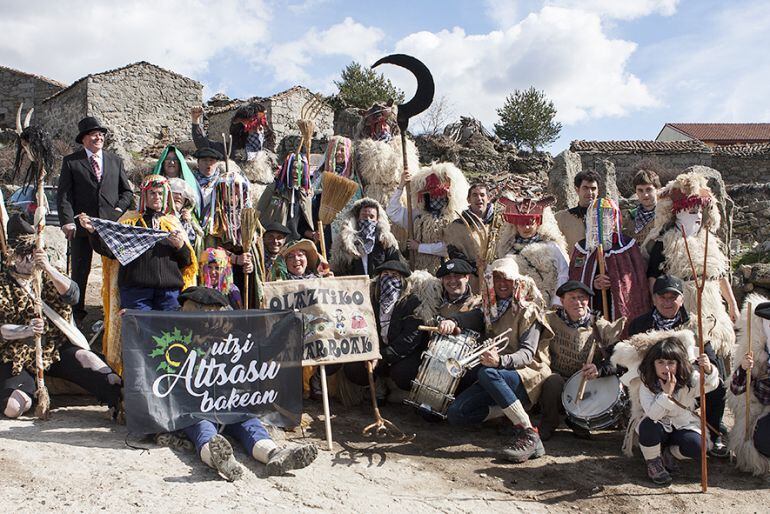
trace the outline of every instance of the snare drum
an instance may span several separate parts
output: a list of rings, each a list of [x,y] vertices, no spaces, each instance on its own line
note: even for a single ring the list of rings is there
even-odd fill
[[[433,414],[445,419],[449,405],[454,399],[454,393],[460,381],[463,376],[454,377],[448,372],[446,362],[448,358],[460,359],[472,352],[477,345],[478,333],[468,330],[458,335],[446,335],[434,334],[430,341],[427,349],[422,353],[422,361],[416,377],[412,382],[412,387],[409,397],[403,402],[416,407],[422,411]]]
[[[614,375],[587,380],[583,400],[576,402],[582,376],[582,372],[578,371],[566,382],[562,395],[562,402],[568,418],[576,425],[590,431],[607,428],[616,424],[628,407],[628,396],[618,377]]]

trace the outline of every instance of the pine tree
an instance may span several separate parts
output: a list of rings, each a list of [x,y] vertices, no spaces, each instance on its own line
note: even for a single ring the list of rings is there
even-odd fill
[[[552,101],[547,99],[544,92],[531,87],[525,91],[517,90],[507,97],[505,103],[502,108],[496,109],[501,122],[494,125],[496,134],[502,139],[520,148],[524,145],[528,146],[531,151],[536,151],[538,148],[553,142],[557,139],[562,127],[561,123],[554,121],[556,110]]]
[[[339,90],[337,95],[338,99],[348,106],[363,109],[367,109],[376,102],[386,102],[391,99],[396,103],[404,103],[404,93],[392,84],[390,80],[368,68],[364,67],[359,63],[354,61],[343,70],[340,81],[333,81]]]

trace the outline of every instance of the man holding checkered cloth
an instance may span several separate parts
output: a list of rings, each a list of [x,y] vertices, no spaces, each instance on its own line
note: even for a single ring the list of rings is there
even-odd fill
[[[158,175],[147,175],[141,184],[139,208],[137,212],[126,213],[118,222],[126,227],[117,227],[102,220],[93,220],[85,214],[79,216],[80,225],[90,234],[91,242],[95,251],[110,258],[109,265],[103,270],[105,286],[103,290],[105,325],[104,353],[108,361],[120,370],[120,352],[118,314],[121,309],[154,310],[175,310],[179,309],[178,296],[180,291],[195,284],[197,265],[195,254],[175,213],[169,185],[165,177]]]

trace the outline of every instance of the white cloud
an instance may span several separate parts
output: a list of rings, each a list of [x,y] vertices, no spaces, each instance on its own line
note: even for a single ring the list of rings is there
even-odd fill
[[[347,17],[343,21],[319,32],[316,28],[309,29],[302,38],[272,46],[264,61],[274,69],[274,79],[289,82],[301,82],[326,89],[330,86],[331,80],[319,80],[310,76],[306,68],[316,57],[333,56],[346,56],[363,63],[371,62],[381,54],[379,46],[385,35],[381,29],[374,27],[368,27]]]
[[[674,14],[679,0],[547,0],[546,5],[573,9],[577,9],[598,14],[603,17],[625,20],[630,20],[654,14],[666,16],[670,16]]]
[[[75,8],[71,2],[47,0],[46,1],[6,3],[0,21],[0,63],[22,70],[43,75],[65,82],[71,82],[85,75],[144,60],[189,76],[194,76],[206,71],[209,61],[223,51],[250,53],[268,40],[269,10],[263,0],[136,0],[120,2],[96,2],[80,4]]]
[[[396,51],[411,54],[423,60],[433,73],[438,97],[445,94],[456,107],[459,114],[473,114],[489,127],[497,120],[496,110],[513,90],[534,86],[545,91],[557,107],[559,120],[566,124],[576,123],[585,119],[625,115],[635,110],[655,105],[656,101],[642,81],[627,70],[627,61],[636,48],[634,43],[607,37],[603,32],[600,18],[596,14],[555,7],[544,7],[540,12],[531,14],[517,24],[507,29],[476,35],[468,34],[460,27],[435,33],[420,32],[409,35],[396,43]],[[394,74],[394,81],[406,90],[410,84]]]

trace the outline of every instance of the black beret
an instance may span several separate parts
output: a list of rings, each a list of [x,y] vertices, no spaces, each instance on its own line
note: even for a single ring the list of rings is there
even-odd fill
[[[265,232],[277,232],[282,234],[287,235],[291,234],[290,230],[285,226],[278,222],[269,222],[263,226]]]
[[[764,302],[757,305],[754,310],[755,315],[761,318],[766,319],[770,319],[770,302]]]
[[[407,265],[403,261],[392,259],[384,262],[377,267],[375,271],[376,274],[379,274],[387,270],[395,271],[399,273],[405,277],[409,277],[411,275],[411,271]]]
[[[569,280],[561,285],[557,290],[556,293],[557,296],[561,297],[568,292],[578,290],[584,291],[587,295],[592,296],[594,295],[593,291],[587,286],[581,282],[576,280]]]
[[[178,299],[181,304],[189,300],[199,304],[213,306],[218,305],[224,307],[228,307],[230,304],[228,298],[218,290],[201,286],[193,286],[186,289],[179,295]]]
[[[197,159],[206,158],[212,158],[218,160],[223,160],[224,158],[222,154],[215,149],[209,147],[205,147],[197,150],[192,156]]]
[[[456,258],[450,259],[441,264],[441,265],[436,273],[436,277],[440,278],[451,273],[460,274],[470,274],[474,273],[474,267],[469,263],[463,259]]]

